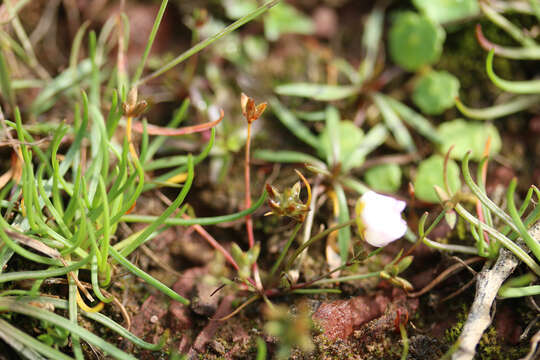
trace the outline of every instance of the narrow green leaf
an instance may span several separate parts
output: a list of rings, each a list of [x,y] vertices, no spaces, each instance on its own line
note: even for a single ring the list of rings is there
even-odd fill
[[[511,81],[505,80],[499,77],[494,73],[493,68],[493,64],[494,50],[491,50],[487,57],[486,64],[486,68],[487,74],[490,79],[496,86],[505,91],[513,93],[522,94],[535,94],[540,93],[540,80],[515,81]]]
[[[291,151],[281,151],[258,149],[253,154],[253,158],[266,161],[282,163],[305,163],[309,164],[325,169],[326,165],[318,159],[310,155],[299,152]]]
[[[436,129],[429,120],[420,114],[404,104],[388,96],[381,94],[394,110],[401,118],[405,122],[419,133],[425,137],[429,140],[435,143],[439,143],[442,141],[440,137],[437,133]]]
[[[416,147],[412,138],[407,129],[403,124],[398,116],[384,97],[377,93],[374,93],[372,97],[376,106],[378,107],[385,122],[388,127],[393,134],[397,142],[401,146],[409,152],[416,152]]]
[[[338,222],[343,223],[347,222],[350,218],[346,195],[341,185],[336,183],[334,186],[334,190],[336,194],[338,206]],[[347,262],[349,249],[351,240],[351,231],[349,227],[344,227],[338,231],[338,243],[342,264],[345,264]]]
[[[460,112],[468,118],[479,120],[489,120],[502,117],[526,110],[539,103],[540,99],[539,95],[526,95],[522,96],[517,96],[508,102],[485,108],[471,108],[466,106],[458,99],[456,99],[456,106]]]
[[[300,121],[295,117],[293,113],[286,108],[275,98],[271,98],[269,101],[272,110],[276,115],[283,125],[285,125],[295,136],[309,145],[316,149],[319,148],[320,144],[319,139]]]
[[[358,93],[360,89],[356,86],[316,84],[312,83],[290,83],[277,86],[275,89],[276,93],[282,95],[303,97],[321,101],[332,101],[344,99],[354,95]]]

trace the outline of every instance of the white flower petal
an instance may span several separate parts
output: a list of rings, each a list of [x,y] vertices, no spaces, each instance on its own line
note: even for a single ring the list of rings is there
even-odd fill
[[[401,213],[407,204],[403,201],[397,200],[391,197],[383,195],[371,191],[366,193],[361,197],[360,201],[362,205],[362,210],[360,215],[362,223],[364,227],[364,237],[365,241],[374,246],[381,247],[402,237],[405,233],[407,229],[407,223],[401,218]]]

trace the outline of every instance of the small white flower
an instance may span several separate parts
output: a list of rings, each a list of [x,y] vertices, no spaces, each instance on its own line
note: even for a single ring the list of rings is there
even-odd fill
[[[364,193],[358,201],[356,207],[357,223],[364,240],[373,246],[377,247],[381,247],[402,237],[405,233],[407,229],[407,222],[400,216],[406,205],[404,201],[397,200],[391,197],[379,194],[372,191]]]

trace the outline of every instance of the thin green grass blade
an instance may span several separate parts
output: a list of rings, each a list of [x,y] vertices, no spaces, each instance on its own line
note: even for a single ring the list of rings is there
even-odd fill
[[[132,242],[126,245],[120,252],[123,256],[127,256],[141,245],[147,240],[148,236],[164,223],[182,203],[190,190],[194,176],[194,168],[192,156],[188,154],[188,175],[183,187],[176,199],[172,203],[157,219],[144,229],[139,236],[135,238]]]
[[[100,337],[77,325],[75,325],[69,320],[47,310],[33,306],[16,298],[2,297],[4,298],[0,298],[0,310],[14,312],[42,320],[68,330],[70,333],[78,335],[81,339],[101,349],[109,355],[117,359],[126,360],[136,360],[136,358],[128,354],[107,342]]]
[[[343,223],[347,222],[350,218],[346,195],[341,185],[339,184],[334,184],[334,190],[336,194],[338,207],[338,222]],[[338,243],[342,264],[345,264],[347,262],[349,249],[351,240],[351,232],[350,227],[344,227],[338,231]]]
[[[137,83],[141,76],[143,72],[146,62],[154,41],[166,8],[168,0],[162,0],[151,31],[148,38],[144,52],[131,81],[133,84]]]
[[[521,237],[535,256],[537,260],[540,260],[540,243],[530,235],[527,229],[522,221],[514,201],[514,197],[515,189],[518,181],[514,178],[510,183],[507,192],[507,201],[508,211],[514,223],[518,230]]]
[[[496,75],[493,70],[493,64],[494,50],[491,50],[488,55],[486,61],[486,70],[487,74],[490,79],[496,86],[505,91],[518,94],[536,94],[540,93],[540,80],[515,81],[511,81],[505,80]]]
[[[260,149],[253,152],[253,158],[266,161],[282,163],[306,163],[323,169],[327,168],[326,164],[318,159],[310,155],[304,153],[293,151],[288,151],[286,150],[280,151]]]
[[[531,38],[525,34],[522,30],[507,19],[501,15],[486,3],[481,1],[480,0],[479,4],[485,16],[519,43],[525,47],[533,47],[537,46],[536,42]]]
[[[74,360],[72,357],[68,356],[52,347],[48,346],[34,337],[33,337],[13,326],[4,319],[0,319],[0,333],[14,338],[25,347],[21,348],[13,348],[22,355],[27,355],[27,350],[30,349],[45,356],[50,359],[67,360]],[[7,339],[2,336],[4,341],[13,346]],[[44,359],[40,357],[32,359]]]
[[[90,256],[77,262],[67,266],[59,268],[54,268],[46,270],[24,271],[4,273],[0,275],[0,283],[11,281],[16,281],[32,279],[44,279],[54,277],[63,276],[72,271],[79,269],[85,265],[90,261]]]
[[[157,280],[134,265],[130,262],[111,246],[110,252],[111,256],[119,263],[136,276],[140,278],[164,294],[168,296],[172,299],[177,301],[185,305],[189,305],[190,301],[180,295]]]
[[[159,76],[205,48],[217,40],[256,18],[263,14],[278,3],[279,3],[279,0],[272,0],[265,3],[255,10],[231,24],[216,34],[204,40],[178,56],[157,70],[132,85],[137,87],[150,80]]]
[[[377,93],[372,95],[373,101],[380,111],[383,119],[386,124],[394,136],[398,144],[402,147],[409,152],[416,152],[416,147],[412,138],[408,130],[403,124],[401,120],[397,114],[383,96]]]
[[[425,137],[429,140],[436,144],[442,143],[442,140],[437,132],[437,130],[428,119],[404,104],[386,95],[380,94],[390,105],[393,109],[401,118],[405,122],[419,133]]]
[[[264,190],[259,198],[250,208],[233,214],[211,217],[204,217],[187,219],[179,218],[166,218],[163,224],[171,226],[185,226],[200,225],[204,226],[209,225],[214,225],[220,223],[234,221],[242,218],[253,213],[262,206],[267,197],[267,192]],[[120,221],[125,222],[152,223],[157,220],[157,216],[141,215],[133,215],[125,215],[120,218]]]
[[[346,157],[342,165],[343,170],[345,173],[354,167],[364,162],[366,156],[380,146],[385,142],[388,136],[388,132],[385,126],[381,124],[377,124],[369,130],[362,140],[361,144],[352,152]]]
[[[484,108],[471,108],[466,106],[458,99],[456,99],[456,106],[460,112],[468,118],[479,120],[489,120],[507,116],[527,109],[539,103],[540,99],[540,96],[536,95],[532,95],[530,96],[518,96],[506,103]]]
[[[332,106],[328,106],[326,110],[326,130],[328,133],[328,137],[330,144],[331,153],[326,154],[327,160],[327,164],[337,165],[340,161],[341,157],[340,140],[340,115],[337,109]]]
[[[312,147],[316,149],[320,149],[320,143],[319,138],[312,133],[303,123],[296,118],[294,114],[285,107],[275,98],[271,98],[269,101],[272,110],[276,115],[282,124],[290,130],[296,137]]]
[[[69,276],[68,279],[68,307],[69,319],[76,327],[78,324],[78,307],[76,299],[77,290],[77,286],[73,277]],[[75,334],[71,334],[71,344],[72,350],[77,360],[84,360],[84,355],[81,347],[80,340],[79,336]],[[75,271],[75,276],[77,276],[79,272]]]
[[[11,78],[9,69],[5,60],[4,52],[0,47],[0,87],[3,95],[12,108],[15,106],[15,92],[13,91]]]
[[[364,59],[360,65],[358,72],[362,81],[370,78],[373,74],[382,41],[381,41],[384,28],[384,9],[381,7],[375,7],[369,15],[365,23],[362,38],[362,45],[365,55]]]

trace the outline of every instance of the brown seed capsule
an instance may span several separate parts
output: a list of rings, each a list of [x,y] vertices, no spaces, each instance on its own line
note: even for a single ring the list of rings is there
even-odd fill
[[[138,101],[138,93],[137,88],[132,88],[128,94],[126,102],[122,104],[123,111],[125,116],[130,117],[137,117],[145,111],[148,105],[145,100]]]
[[[241,107],[243,116],[245,117],[249,124],[258,119],[262,114],[265,110],[267,106],[266,102],[256,105],[253,99],[246,95],[247,94],[241,93]]]

